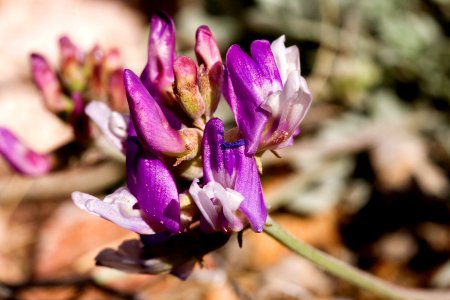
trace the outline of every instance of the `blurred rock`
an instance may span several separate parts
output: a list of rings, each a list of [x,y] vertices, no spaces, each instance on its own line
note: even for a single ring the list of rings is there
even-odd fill
[[[80,271],[86,271],[95,267],[94,257],[99,250],[109,244],[117,244],[131,234],[130,232],[118,226],[99,217],[86,213],[75,206],[70,200],[61,204],[51,217],[47,221],[40,232],[38,240],[34,270],[36,278],[56,278],[76,274]],[[74,264],[85,254],[84,261],[88,261],[86,269]]]

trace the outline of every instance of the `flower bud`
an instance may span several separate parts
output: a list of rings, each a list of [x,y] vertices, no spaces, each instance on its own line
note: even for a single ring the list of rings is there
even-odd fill
[[[85,73],[88,80],[90,98],[94,99],[105,100],[107,96],[107,92],[106,88],[104,84],[106,80],[105,79],[105,72],[104,63],[105,59],[104,54],[101,48],[97,45],[88,53],[85,65]]]
[[[57,77],[56,73],[52,70],[46,59],[42,56],[38,54],[33,53],[31,56],[31,70],[33,79],[36,85],[42,94],[44,99],[44,103],[47,109],[53,112],[58,113],[64,111],[67,107],[67,103],[62,96],[61,88],[59,83]]]
[[[113,110],[118,111],[125,111],[127,108],[126,94],[123,79],[123,70],[120,68],[115,70],[109,74],[107,91],[108,93],[108,103]]]
[[[84,70],[83,63],[84,57],[83,53],[79,50],[77,46],[73,44],[71,40],[68,37],[64,36],[60,38],[59,42],[61,57],[61,74],[63,82],[67,88],[71,91],[81,91],[85,88],[87,80]]]
[[[175,166],[179,165],[181,162],[192,159],[199,155],[199,151],[201,147],[202,136],[202,132],[198,129],[192,128],[185,128],[178,131],[182,138],[184,142],[185,152],[183,152],[183,155],[178,157],[174,165]]]
[[[179,56],[174,63],[174,71],[175,79],[174,88],[180,102],[181,106],[188,116],[194,120],[201,118],[205,111],[205,103],[198,89],[197,74],[197,69],[194,61],[188,57],[184,56]]]
[[[205,112],[207,119],[211,118],[217,108],[221,95],[223,72],[223,65],[219,49],[208,27],[206,26],[200,26],[196,33],[196,40],[195,51],[198,63],[200,65],[199,78],[199,86],[200,92],[206,104],[206,112]]]

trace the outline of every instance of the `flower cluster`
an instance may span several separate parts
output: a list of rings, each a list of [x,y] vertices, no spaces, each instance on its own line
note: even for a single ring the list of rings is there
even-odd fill
[[[93,102],[86,109],[111,142],[126,155],[127,184],[102,200],[82,192],[73,192],[72,197],[76,205],[89,212],[98,215],[140,235],[140,240],[125,241],[118,250],[106,249],[97,256],[97,264],[129,271],[154,274],[168,272],[183,278],[188,276],[196,261],[200,261],[203,255],[223,245],[232,233],[243,231],[248,224],[254,232],[262,232],[267,216],[256,158],[267,150],[275,150],[290,145],[311,103],[311,96],[305,81],[300,75],[299,51],[296,46],[285,48],[283,36],[273,42],[259,40],[252,43],[250,56],[234,44],[227,52],[225,65],[215,41],[208,27],[200,26],[196,33],[195,53],[197,62],[186,56],[177,56],[175,50],[175,27],[171,18],[162,13],[152,16],[148,50],[148,61],[140,77],[128,69],[122,72],[130,111],[129,116],[119,114],[103,104]],[[226,131],[223,121],[213,115],[223,93],[234,114],[237,126]]]
[[[97,45],[90,51],[86,53],[81,51],[68,37],[64,36],[59,39],[60,57],[60,68],[56,71],[52,68],[44,56],[33,52],[30,57],[32,78],[41,95],[46,108],[72,127],[77,147],[71,147],[77,149],[85,149],[93,136],[85,110],[87,103],[94,99],[102,101],[115,110],[123,112],[126,108],[126,98],[122,75],[123,71],[120,61],[120,55],[117,49],[103,50]],[[47,173],[55,166],[56,160],[49,155],[37,153],[26,146],[8,128],[0,127],[0,153],[15,171],[24,175],[35,176]]]

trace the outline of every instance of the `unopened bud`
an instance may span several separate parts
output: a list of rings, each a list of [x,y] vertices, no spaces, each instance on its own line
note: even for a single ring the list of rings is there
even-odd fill
[[[94,99],[106,100],[107,93],[106,88],[104,84],[105,80],[105,74],[104,61],[105,57],[103,52],[100,47],[97,45],[88,53],[85,66],[85,73],[88,79],[89,91],[89,96]]]
[[[210,119],[213,115],[216,110],[220,100],[222,91],[222,86],[223,66],[221,63],[217,63],[211,70],[207,71],[203,65],[200,66],[198,77],[199,79],[199,89],[203,99],[204,99],[206,105],[205,110],[206,120]]]
[[[197,59],[199,65],[204,64],[208,70],[212,69],[215,64],[222,61],[220,51],[213,37],[211,32],[207,26],[201,26],[197,29],[196,36],[196,40],[195,51]]]
[[[125,89],[123,79],[123,70],[121,69],[117,69],[110,73],[108,81],[108,103],[114,111],[125,111],[127,108],[127,103]]]
[[[202,137],[202,133],[199,129],[191,128],[187,128],[179,130],[179,132],[184,142],[185,151],[183,153],[181,157],[177,158],[176,162],[175,162],[174,166],[176,166],[183,162],[183,161],[190,160],[198,156],[201,146]]]
[[[36,85],[42,94],[44,99],[44,104],[50,111],[58,113],[63,111],[67,108],[67,104],[63,97],[62,98],[61,88],[59,83],[55,72],[51,68],[46,59],[42,56],[38,54],[31,54],[31,70],[33,79]]]
[[[122,64],[121,59],[120,52],[118,49],[114,48],[110,49],[109,49],[106,54],[104,60],[104,66],[106,70],[111,71],[121,68]]]
[[[205,114],[207,119],[211,118],[217,108],[221,95],[223,71],[223,66],[219,48],[213,37],[211,32],[207,26],[200,26],[196,33],[196,40],[195,51],[198,63],[200,67],[199,76],[199,86],[200,92],[206,104]]]
[[[188,116],[194,120],[198,119],[205,113],[205,103],[201,95],[198,87],[197,72],[197,68],[195,62],[187,56],[180,56],[174,61],[175,91],[180,101],[181,106]]]
[[[84,70],[83,64],[84,56],[82,52],[71,41],[68,37],[64,36],[59,40],[60,51],[61,55],[61,74],[63,82],[67,88],[71,91],[76,91],[80,92],[85,88],[87,79],[85,75]]]

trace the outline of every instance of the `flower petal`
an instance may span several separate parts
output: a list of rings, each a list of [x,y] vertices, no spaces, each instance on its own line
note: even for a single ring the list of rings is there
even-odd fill
[[[261,136],[259,150],[276,149],[282,148],[288,146],[292,141],[292,137],[305,116],[312,102],[312,97],[305,80],[297,71],[292,71],[289,75],[285,84],[281,92],[272,95],[260,106],[272,114],[269,122],[266,124],[266,129]]]
[[[86,106],[85,111],[88,116],[94,121],[109,142],[117,148],[118,150],[123,151],[123,142],[126,137],[127,121],[124,116],[118,113],[111,110],[108,105],[103,102],[97,101],[92,101]]]
[[[173,68],[173,64],[175,57],[175,27],[172,19],[167,14],[160,12],[152,16],[151,23],[151,28],[148,45],[148,59],[146,68],[144,70],[143,76],[149,82],[147,87],[152,95],[159,101],[164,102],[164,94],[166,90],[171,88],[174,79]]]
[[[246,216],[252,228],[256,232],[262,232],[265,223],[267,218],[267,211],[263,195],[259,174],[254,157],[245,156],[243,152],[239,147],[243,154],[236,156],[240,159],[236,161],[236,166],[237,166],[234,190],[240,193],[244,198],[239,208],[242,213]]]
[[[212,202],[209,196],[205,190],[199,187],[198,183],[199,179],[194,179],[189,189],[189,192],[197,207],[200,211],[201,215],[201,220],[202,226],[206,221],[209,226],[203,228],[207,231],[216,231],[220,230],[220,219],[219,212],[216,206]]]
[[[244,226],[242,220],[238,217],[236,213],[238,209],[244,198],[243,195],[233,189],[227,188],[226,189],[219,183],[210,181],[205,188],[211,187],[214,194],[214,198],[217,199],[221,206],[223,215],[222,226],[222,231],[227,232],[231,231],[233,232],[237,232],[242,230]]]
[[[213,118],[206,124],[203,137],[202,144],[203,170],[203,174],[205,182],[215,181],[222,182],[226,181],[224,169],[224,161],[223,152],[220,146],[223,142],[224,138],[224,125],[222,121],[217,118]]]
[[[261,232],[265,223],[267,217],[267,213],[265,205],[258,171],[254,157],[245,155],[244,143],[240,140],[233,142],[224,142],[223,132],[224,128],[223,122],[219,119],[215,118],[206,123],[203,140],[203,159],[204,177],[205,185],[204,189],[207,190],[207,185],[211,182],[219,183],[227,191],[228,195],[218,189],[213,189],[213,195],[209,195],[209,198],[216,198],[220,201],[222,206],[229,210],[224,218],[230,223],[229,225],[235,228],[239,228],[239,219],[234,218],[235,214],[230,212],[234,210],[233,202],[224,199],[238,199],[239,197],[229,193],[237,192],[244,197],[240,201],[239,210],[244,214],[250,223],[254,231]]]
[[[72,192],[72,199],[78,207],[95,215],[100,216],[122,227],[140,234],[152,234],[156,231],[142,218],[141,213],[138,209],[134,209],[134,206],[137,202],[136,198],[125,188],[120,188],[113,193],[107,196],[103,201],[91,195],[80,192]]]
[[[266,83],[271,85],[271,91],[266,91],[268,96],[272,92],[280,91],[282,87],[282,82],[280,76],[274,56],[270,47],[270,43],[265,40],[255,40],[251,45],[251,54],[253,59],[260,68]]]
[[[124,70],[124,79],[131,117],[138,136],[145,147],[155,152],[160,152],[175,155],[185,152],[184,142],[179,133],[171,127],[158,104],[145,88],[139,78],[131,70]]]
[[[157,232],[168,230],[177,234],[180,230],[180,206],[177,188],[175,181],[167,167],[154,155],[147,151],[143,151],[137,144],[133,146],[131,143],[137,142],[130,139],[127,142],[127,183],[131,193],[137,198],[139,207],[145,218]]]
[[[226,63],[227,69],[224,82],[225,97],[235,115],[235,119],[242,134],[246,142],[246,150],[249,155],[256,153],[258,146],[260,137],[268,118],[269,114],[265,110],[260,108],[261,103],[263,103],[267,95],[272,90],[271,83],[266,81],[265,74],[257,64],[245,53],[236,45],[232,45],[228,51],[226,59]]]
[[[198,28],[196,32],[196,37],[195,52],[197,60],[199,65],[204,64],[209,71],[216,63],[221,63],[222,61],[220,51],[218,47],[208,26],[203,25]]]
[[[283,84],[286,82],[289,73],[295,71],[300,74],[301,71],[300,66],[300,57],[299,50],[297,46],[293,46],[286,48],[284,42],[285,44],[285,36],[283,35],[279,37],[279,38],[272,42],[271,46],[270,46],[278,68]]]
[[[52,167],[52,161],[49,155],[40,154],[28,148],[9,130],[3,127],[0,127],[0,153],[15,171],[23,175],[34,176],[44,175],[50,171]]]
[[[59,112],[64,111],[67,107],[67,103],[62,96],[61,88],[55,71],[51,69],[50,65],[44,57],[38,54],[33,53],[31,56],[31,69],[33,80],[38,88],[42,94],[44,99],[44,103],[47,109],[53,112]]]

